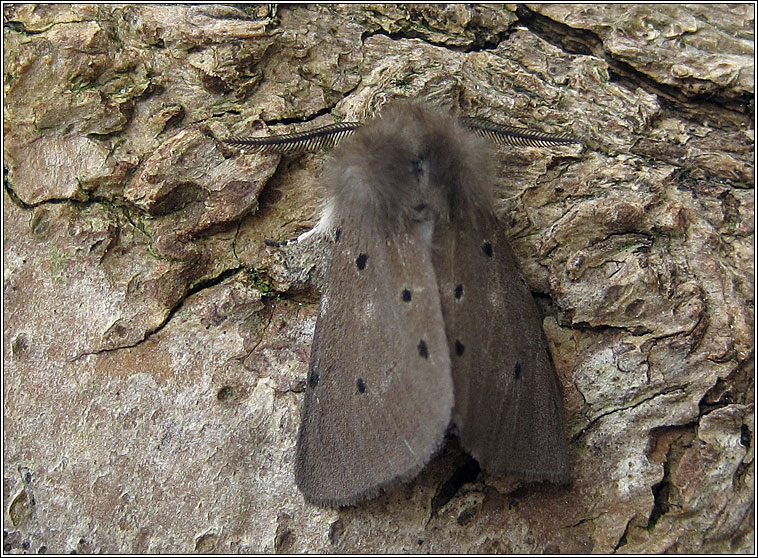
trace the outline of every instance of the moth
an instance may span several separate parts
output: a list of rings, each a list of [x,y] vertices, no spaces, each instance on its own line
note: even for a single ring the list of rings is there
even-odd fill
[[[330,238],[331,251],[314,338],[296,452],[295,479],[306,500],[324,506],[347,506],[376,495],[383,488],[416,475],[438,450],[451,423],[455,424],[463,447],[491,474],[513,474],[527,481],[567,482],[571,471],[562,412],[562,396],[535,302],[519,271],[500,222],[492,210],[494,180],[490,142],[539,146],[580,143],[574,138],[502,126],[480,119],[460,118],[418,102],[403,101],[388,105],[377,118],[367,124],[341,123],[308,132],[270,137],[227,140],[234,144],[277,153],[316,149],[339,143],[323,177],[329,195],[316,232]]]

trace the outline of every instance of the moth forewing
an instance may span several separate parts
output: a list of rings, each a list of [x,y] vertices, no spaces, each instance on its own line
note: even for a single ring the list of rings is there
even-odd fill
[[[511,473],[527,480],[568,481],[570,467],[562,410],[562,396],[541,324],[542,320],[534,300],[520,273],[499,222],[490,210],[477,215],[474,221],[466,218],[449,228],[441,229],[433,241],[445,248],[436,251],[435,270],[440,278],[442,305],[451,357],[456,402],[454,415],[463,447],[471,453],[489,473]]]
[[[296,482],[308,500],[323,505],[347,505],[376,494],[380,488],[415,475],[439,448],[450,420],[453,404],[453,390],[448,350],[428,241],[424,239],[418,227],[389,240],[362,228],[359,220],[341,219],[337,228],[341,232],[329,265],[313,346],[304,408],[297,446]]]

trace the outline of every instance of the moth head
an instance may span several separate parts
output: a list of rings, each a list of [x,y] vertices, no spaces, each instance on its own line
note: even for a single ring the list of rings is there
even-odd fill
[[[416,222],[449,219],[453,213],[489,205],[493,180],[488,142],[476,137],[447,112],[417,102],[401,101],[386,106],[377,118],[364,125],[336,149],[326,174],[327,187],[336,207],[343,208],[352,215],[361,214],[365,223],[376,223],[397,228]]]
[[[540,147],[582,143],[573,137],[496,124],[484,119],[451,116],[449,111],[418,102],[405,100],[392,102],[384,106],[378,117],[366,123],[342,122],[303,132],[259,138],[233,138],[226,141],[253,151],[282,154],[325,149],[341,142],[331,156],[325,172],[325,183],[328,192],[327,213],[337,219],[343,214],[359,217],[363,226],[374,226],[394,229],[418,222],[450,219],[463,212],[487,210],[491,205],[493,180],[491,150],[494,144]]]

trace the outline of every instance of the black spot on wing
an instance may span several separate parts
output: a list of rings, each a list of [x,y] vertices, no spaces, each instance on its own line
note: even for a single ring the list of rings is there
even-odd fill
[[[425,156],[422,154],[415,159],[411,163],[411,170],[416,180],[419,181],[423,176],[425,172],[424,167]]]
[[[341,238],[342,234],[342,230],[341,228],[337,228],[335,232],[335,242],[339,242]]]
[[[521,376],[521,372],[522,366],[521,368],[521,363],[517,362],[515,365],[514,370],[514,376],[516,380],[519,380]]]
[[[366,385],[363,379],[362,378],[358,378],[356,383],[358,391],[358,392],[362,394],[366,391]]]
[[[411,300],[411,291],[405,288],[402,292],[402,300],[405,302],[410,302]]]
[[[460,357],[461,356],[463,355],[465,349],[465,345],[458,340],[456,340],[455,343],[455,349],[456,355]]]
[[[368,257],[368,255],[363,253],[361,254],[360,254],[356,260],[356,265],[358,269],[358,270],[362,270],[365,268]]]
[[[318,386],[319,380],[319,375],[315,370],[311,370],[311,371],[308,378],[308,384],[310,388],[314,388]]]
[[[463,286],[464,285],[460,284],[455,287],[455,295],[456,299],[460,299],[462,297],[463,293]]]
[[[481,248],[486,257],[492,257],[493,255],[493,249],[492,245],[489,241],[485,241],[482,245]]]
[[[422,358],[427,359],[429,355],[427,346],[425,341],[423,339],[419,342],[418,346],[418,350],[419,354]]]

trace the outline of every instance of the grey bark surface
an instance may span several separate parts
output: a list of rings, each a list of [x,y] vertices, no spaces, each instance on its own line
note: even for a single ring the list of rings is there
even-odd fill
[[[301,6],[18,5],[4,7],[4,358],[3,499],[4,549],[9,552],[427,552],[670,553],[754,552],[754,6],[743,5]],[[316,242],[269,248],[263,239],[291,239],[315,224],[323,189],[318,179],[327,153],[288,157],[243,153],[220,142],[228,136],[293,132],[341,120],[366,120],[392,98],[422,98],[451,105],[462,114],[583,137],[585,149],[499,149],[499,212],[524,275],[544,312],[544,326],[562,386],[573,458],[573,482],[564,488],[472,473],[469,460],[453,439],[416,478],[358,506],[336,510],[307,505],[293,483],[294,448],[318,303],[324,251]]]

